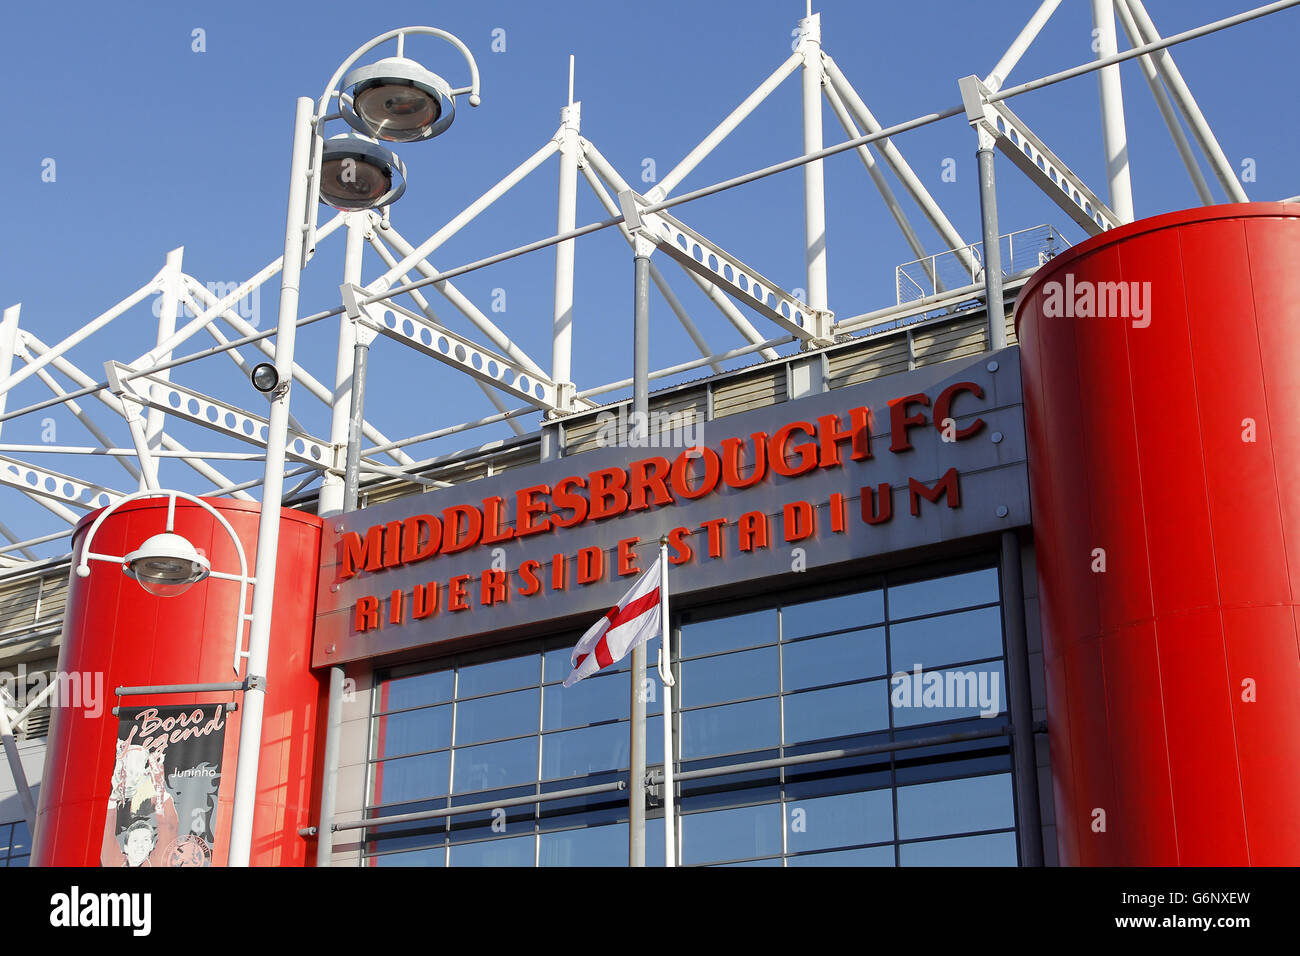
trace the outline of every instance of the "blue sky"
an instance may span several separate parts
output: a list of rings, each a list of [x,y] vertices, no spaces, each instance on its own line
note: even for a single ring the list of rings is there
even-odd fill
[[[804,0],[613,2],[350,3],[275,4],[234,2],[12,5],[0,41],[8,133],[0,170],[9,189],[0,244],[0,306],[23,302],[22,325],[53,344],[151,278],[171,248],[185,246],[184,270],[204,282],[241,281],[280,254],[294,97],[317,96],[337,63],[362,41],[396,26],[425,23],[450,30],[471,46],[482,71],[483,106],[472,111],[462,99],[453,128],[430,143],[399,146],[412,182],[393,214],[394,225],[413,243],[424,238],[554,135],[566,96],[568,56],[575,53],[584,133],[638,189],[649,160],[661,176],[787,56]],[[959,76],[987,73],[1034,9],[1037,1],[873,3],[828,0],[815,6],[823,15],[823,43],[882,122],[888,124],[955,105]],[[1252,200],[1297,194],[1294,44],[1300,12],[1289,11],[1175,48],[1175,57],[1234,165],[1253,160]],[[826,161],[830,307],[843,317],[894,303],[894,266],[914,258],[853,153]],[[791,172],[674,210],[675,214],[787,288],[803,287],[802,175]],[[617,232],[607,231],[578,243],[573,371],[580,389],[631,375],[631,256]],[[492,406],[467,378],[382,339],[374,348],[369,418],[392,435],[415,433],[492,413]],[[463,277],[457,283],[485,312],[504,289],[505,311],[487,313],[545,368],[549,368],[554,253],[546,251]],[[1089,75],[1014,99],[1010,105],[1100,193],[1105,190],[1096,77]],[[1135,63],[1122,68],[1138,216],[1191,206],[1197,200]],[[973,132],[957,118],[899,137],[895,142],[968,241],[979,239]],[[557,162],[554,158],[434,256],[447,269],[555,232]],[[684,182],[687,190],[801,153],[798,76],[794,76]],[[1092,59],[1088,2],[1067,0],[1007,82],[1013,84]],[[146,302],[73,351],[72,359],[98,380],[105,359],[131,360],[151,347],[156,322]],[[1051,222],[1077,242],[1082,234],[1009,163],[998,161],[1002,233]],[[1165,35],[1240,11],[1254,0],[1148,0],[1148,9]],[[175,373],[184,384],[257,408],[258,398],[229,360],[215,356]],[[343,253],[341,232],[323,245],[304,276],[303,314],[335,306]],[[715,350],[742,345],[738,335],[670,262],[660,264]],[[3,442],[38,443],[50,418],[59,444],[92,443],[65,409],[3,423]],[[652,302],[654,368],[699,355],[657,295]],[[335,322],[328,320],[300,334],[298,356],[322,381],[333,382]],[[0,488],[0,518],[25,536],[57,530],[58,521],[14,492]],[[126,473],[104,460],[28,454],[20,457],[132,491]],[[461,86],[466,69],[449,45],[413,40],[406,52]],[[510,433],[500,425],[423,447],[416,457],[472,446]],[[316,435],[329,434],[325,407],[297,388],[293,410]],[[179,425],[174,434],[194,448],[238,450],[237,442]],[[10,395],[9,411],[49,396],[34,378]],[[166,461],[162,483],[199,490],[188,468]],[[592,195],[580,181],[578,223],[605,218]],[[274,321],[279,279],[262,289],[261,327]],[[122,446],[130,444],[125,427],[100,405],[93,412]],[[434,308],[456,330],[483,339],[435,295]],[[945,245],[908,204],[929,251]],[[260,465],[220,466],[236,481],[260,473]],[[844,138],[831,111],[825,110],[826,142]],[[955,160],[956,182],[942,179],[945,160]],[[369,281],[383,265],[371,255],[364,275]],[[194,30],[203,30],[204,51],[194,51]],[[185,350],[212,344],[201,334]],[[41,180],[52,158],[55,181]]]

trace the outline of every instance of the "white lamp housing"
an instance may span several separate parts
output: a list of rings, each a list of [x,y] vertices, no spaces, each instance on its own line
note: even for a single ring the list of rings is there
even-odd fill
[[[185,537],[171,532],[163,532],[150,537],[136,550],[124,556],[123,573],[136,580],[145,591],[159,597],[178,596],[210,574],[210,564]]]

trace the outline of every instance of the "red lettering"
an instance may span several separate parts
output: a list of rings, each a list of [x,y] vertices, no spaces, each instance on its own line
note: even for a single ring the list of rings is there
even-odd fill
[[[626,490],[627,472],[620,468],[607,468],[592,472],[589,476],[589,505],[588,518],[594,520],[617,516],[627,510],[630,499]]]
[[[851,443],[851,459],[856,461],[873,458],[870,446],[872,416],[869,407],[852,408],[849,413],[850,425],[848,429],[839,428],[840,421],[838,415],[826,415],[818,418],[818,429],[820,448],[819,466],[823,468],[839,466],[841,462],[839,451],[839,444],[846,441]]]
[[[945,428],[944,422],[952,418],[951,407],[956,395],[961,392],[968,392],[981,400],[985,393],[977,383],[969,382],[958,382],[946,388],[934,402],[934,426],[942,435]],[[952,434],[953,440],[961,440],[976,434],[985,426],[983,418],[976,418],[971,424],[962,429],[956,429]]]
[[[581,584],[588,584],[604,578],[604,551],[597,547],[587,547],[579,550],[577,557],[577,581]]]
[[[640,541],[640,537],[632,537],[618,541],[617,556],[618,561],[617,568],[618,576],[623,576],[640,573],[640,568],[636,565],[637,555],[633,549]]]
[[[550,528],[550,517],[537,521],[533,520],[538,516],[547,514],[548,503],[545,499],[538,501],[535,496],[549,496],[551,492],[550,485],[537,485],[516,492],[516,536],[521,537],[543,532]]]
[[[405,520],[403,524],[401,563],[406,564],[426,558],[436,553],[441,543],[442,525],[438,518],[431,515],[417,515]]]
[[[669,555],[670,563],[676,566],[692,561],[694,554],[688,540],[690,532],[684,527],[678,527],[671,530],[668,534],[669,543],[674,552]]]
[[[914,415],[908,415],[908,406],[913,403],[928,407],[930,403],[929,397],[922,392],[889,401],[891,424],[891,440],[890,451],[895,453],[913,449],[907,428],[924,425],[926,421],[924,412],[918,412]]]
[[[379,628],[379,601],[377,597],[371,596],[364,596],[357,600],[355,607],[355,630],[363,633],[367,631]]]
[[[540,567],[540,563],[530,559],[522,562],[519,569],[519,574],[524,583],[518,589],[518,593],[523,596],[531,596],[541,590],[541,582],[536,572]]]
[[[703,521],[701,526],[707,530],[708,536],[708,547],[710,558],[722,558],[722,540],[721,529],[726,523],[726,518]]]
[[[439,600],[439,586],[437,582],[430,582],[426,585],[416,585],[413,590],[412,619],[419,620],[429,617],[437,611]]]
[[[448,583],[448,598],[447,607],[449,611],[462,611],[469,610],[467,587],[472,578],[470,574],[453,576]]]
[[[786,504],[783,509],[783,517],[784,537],[787,542],[793,542],[803,540],[812,536],[815,531],[815,510],[809,502],[803,501],[797,501]]]
[[[555,554],[552,559],[552,590],[559,591],[564,591],[567,587],[567,558],[562,554]]]
[[[647,459],[633,461],[629,467],[630,478],[628,487],[630,499],[628,510],[633,511],[644,510],[652,505],[657,506],[672,504],[674,500],[667,487],[667,480],[672,466],[665,457],[655,456]],[[647,490],[652,497],[647,501]]]
[[[913,478],[909,478],[909,492],[910,508],[912,516],[920,516],[920,497],[934,503],[938,503],[941,496],[945,498],[950,510],[961,506],[958,473],[954,466],[948,470],[931,488]]]
[[[832,533],[842,533],[846,531],[847,513],[846,503],[842,493],[833,493],[830,497],[829,507]]]
[[[498,496],[494,496],[483,499],[483,529],[480,544],[488,545],[511,539],[515,536],[515,529],[508,527],[502,527],[502,514],[504,510],[504,500]]]
[[[738,528],[739,550],[743,552],[752,551],[755,547],[762,548],[767,548],[769,544],[768,537],[768,525],[767,516],[761,512],[754,511],[742,514],[737,523]]]
[[[790,437],[799,430],[811,438],[815,438],[814,426],[806,422],[793,422],[779,428],[771,438],[769,454],[770,466],[775,473],[788,477],[793,477],[805,474],[817,467],[818,447],[815,441],[808,441],[793,449],[788,448]],[[792,449],[797,455],[796,465],[790,465],[787,460],[787,455]]]
[[[389,619],[389,623],[395,625],[399,625],[403,623],[403,619],[405,600],[405,596],[403,590],[393,590],[390,595]]]
[[[674,494],[680,499],[694,500],[704,497],[715,489],[720,479],[721,463],[718,454],[708,447],[701,447],[686,450],[679,454],[672,465],[671,480]],[[697,488],[692,490],[689,485],[693,463],[696,459],[703,463],[704,473]]]
[[[491,606],[498,603],[506,603],[508,599],[508,574],[505,570],[495,569],[484,570],[481,580],[481,588],[480,603],[485,606]]]
[[[768,454],[768,434],[761,432],[757,432],[750,435],[753,446],[752,462],[753,468],[748,478],[744,479],[740,477],[741,467],[741,453],[744,448],[744,441],[739,438],[727,438],[722,441],[722,479],[727,486],[738,489],[746,489],[759,483],[766,477]]]
[[[444,538],[443,554],[450,554],[465,550],[477,544],[482,532],[482,515],[476,507],[465,505],[453,505],[443,510]]]
[[[892,489],[888,482],[879,484],[877,491],[869,487],[863,487],[860,492],[862,517],[864,522],[870,525],[882,524],[892,518]],[[879,511],[876,504],[877,494],[879,498]]]
[[[357,532],[345,532],[341,537],[340,542],[342,550],[339,577],[345,580],[355,575],[358,569],[374,571],[380,568],[383,526],[377,525],[367,529],[364,541]]]
[[[586,482],[582,477],[566,477],[555,485],[552,501],[556,509],[569,509],[573,512],[567,519],[553,515],[551,520],[554,528],[565,528],[574,526],[586,520],[588,512],[588,502],[585,496],[571,492],[570,488],[585,488]]]
[[[382,563],[385,568],[395,567],[401,564],[401,535],[402,521],[394,521],[387,523],[384,527],[384,533],[383,537],[384,543]]]

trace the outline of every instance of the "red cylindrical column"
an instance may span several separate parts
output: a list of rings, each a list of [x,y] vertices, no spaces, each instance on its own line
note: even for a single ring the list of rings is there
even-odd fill
[[[1090,865],[1300,865],[1300,656],[1296,645],[1300,577],[1300,205],[1258,203],[1189,210],[1140,221],[1093,238],[1042,267],[1017,298],[1016,321],[1021,344],[1033,516],[1039,577],[1052,760],[1061,863]]]
[[[240,586],[234,582],[209,578],[178,597],[160,598],[148,594],[112,562],[91,561],[87,579],[76,576],[74,559],[59,664],[60,672],[102,681],[104,693],[99,714],[84,708],[56,707],[51,724],[32,857],[33,865],[99,865],[119,729],[111,707],[179,704],[241,699],[238,693],[115,698],[114,687],[239,681],[233,666]],[[315,516],[285,509],[281,513],[277,576],[251,861],[256,865],[306,865],[309,845],[296,831],[310,822],[319,738],[323,737],[323,686],[309,668],[321,523]],[[167,499],[142,499],[115,510],[97,530],[91,550],[99,554],[124,555],[165,528]],[[239,574],[239,561],[233,540],[209,512],[181,499],[176,506],[175,529],[210,559],[212,570]],[[214,865],[226,863],[241,712],[228,713],[215,831]],[[258,505],[229,499],[206,499],[232,526],[246,554],[249,575],[254,574]],[[95,512],[82,520],[74,536],[73,553],[78,555]]]

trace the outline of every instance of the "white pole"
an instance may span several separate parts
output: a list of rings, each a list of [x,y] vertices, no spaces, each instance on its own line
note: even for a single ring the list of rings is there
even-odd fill
[[[676,866],[676,838],[674,796],[673,696],[672,691],[675,681],[671,672],[668,573],[667,536],[660,538],[661,643],[659,661],[659,674],[663,687],[664,791],[663,802],[664,814],[665,867]]]
[[[1097,70],[1110,206],[1122,223],[1134,221],[1134,211],[1120,71],[1117,63]],[[1103,59],[1113,56],[1118,52],[1112,0],[1092,0],[1092,13],[1097,59]]]
[[[1187,121],[1194,137],[1207,157],[1230,200],[1234,202],[1247,202],[1248,198],[1220,145],[1167,49],[1163,49],[1152,54],[1156,67],[1169,89],[1171,95]],[[1121,0],[1126,3],[1136,22],[1137,27],[1146,43],[1156,43],[1160,37],[1141,0]]]
[[[983,84],[992,91],[1000,89],[1003,82],[1038,35],[1044,25],[1060,4],[1062,0],[1045,0],[1025,26],[985,79]]]
[[[12,369],[12,363],[17,345],[18,326],[21,307],[20,303],[5,308],[0,323],[0,381],[9,379]],[[7,397],[7,389],[0,389],[0,414],[4,413]]]
[[[183,246],[167,253],[163,274],[163,283],[158,320],[156,343],[160,345],[175,333],[177,308],[182,285]],[[161,447],[161,435],[165,425],[166,411],[151,405],[146,414],[145,434],[147,447],[151,450]],[[159,381],[170,381],[170,368],[155,373]],[[158,355],[158,362],[171,361],[172,353],[169,349]],[[139,481],[139,490],[147,490],[146,477],[148,473],[147,468]]]
[[[807,299],[809,307],[816,312],[825,312],[828,308],[827,268],[823,163],[818,160],[804,165],[805,236]],[[805,155],[823,149],[823,108],[821,96],[823,73],[821,46],[820,14],[812,14],[799,23],[801,41],[799,51],[803,59],[802,77],[803,149]]]
[[[576,240],[569,240],[556,245],[551,379],[558,384],[572,382],[571,367],[574,277]],[[561,112],[557,233],[569,232],[576,227],[578,162],[582,151],[580,141],[581,103],[572,103],[572,71],[570,77],[570,103]]]
[[[229,857],[229,866],[248,866],[252,842],[268,656],[274,598],[289,407],[303,249],[309,198],[310,153],[314,136],[311,98],[301,97],[297,100],[291,166],[291,174],[275,354],[275,364],[282,387],[270,405],[266,464],[259,521],[251,627],[239,743]]]
[[[332,397],[330,443],[337,448],[343,448],[348,440],[352,383],[354,365],[355,325],[345,314],[339,317],[335,385]],[[345,283],[361,284],[361,266],[366,233],[371,228],[362,214],[348,213],[343,278]],[[318,514],[323,517],[333,516],[343,511],[344,493],[343,475],[327,472],[323,478],[318,501]]]

